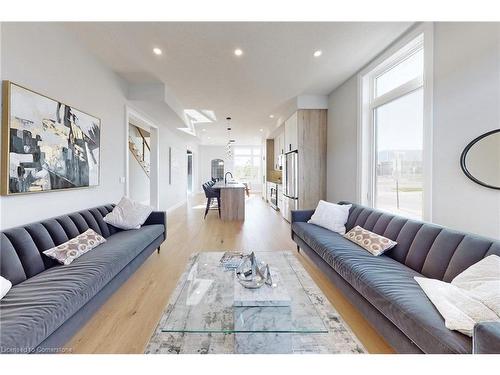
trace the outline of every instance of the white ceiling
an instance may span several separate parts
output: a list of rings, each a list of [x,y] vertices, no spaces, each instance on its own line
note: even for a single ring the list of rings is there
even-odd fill
[[[301,94],[326,95],[357,71],[405,31],[412,23],[369,22],[293,23],[220,22],[206,23],[187,22],[127,23],[76,23],[66,24],[90,50],[124,78],[132,82],[162,81],[174,92],[177,100],[187,109],[206,109],[214,111],[218,121],[208,125],[196,125],[202,144],[223,144],[227,143],[226,116],[232,116],[233,138],[240,144],[256,144],[260,142],[262,135],[271,132],[276,127],[276,120],[269,118],[270,114],[280,115],[277,111],[288,101]],[[152,54],[153,47],[160,47],[164,53],[160,56]],[[243,49],[243,55],[237,58],[232,51],[237,48]],[[313,57],[313,52],[319,49],[324,52],[320,58]]]

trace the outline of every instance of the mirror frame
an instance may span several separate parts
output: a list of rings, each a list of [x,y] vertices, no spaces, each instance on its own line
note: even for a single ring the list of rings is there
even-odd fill
[[[496,186],[490,185],[480,180],[473,176],[467,168],[466,161],[467,154],[472,147],[482,139],[487,137],[496,133],[500,133],[500,129],[494,129],[479,136],[470,142],[465,148],[462,152],[460,159],[460,165],[463,172],[467,177],[476,183],[482,186],[496,190],[500,190],[500,186]]]

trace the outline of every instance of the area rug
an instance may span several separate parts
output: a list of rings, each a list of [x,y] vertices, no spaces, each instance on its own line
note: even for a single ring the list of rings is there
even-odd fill
[[[363,346],[314,282],[296,257],[292,253],[286,252],[285,255],[296,274],[311,302],[324,322],[328,332],[324,333],[305,334],[301,333],[271,333],[261,334],[264,342],[270,335],[274,335],[273,340],[287,340],[290,344],[286,353],[295,354],[360,354],[368,352]],[[196,258],[196,253],[189,261],[185,272],[181,277],[159,322],[145,350],[145,354],[234,354],[238,335],[250,335],[238,333],[225,334],[221,333],[179,333],[161,332],[173,306],[173,301],[176,301],[182,290],[183,285]],[[274,353],[273,350],[259,352],[262,353]],[[239,337],[240,342],[246,338]],[[285,352],[275,352],[285,354]]]

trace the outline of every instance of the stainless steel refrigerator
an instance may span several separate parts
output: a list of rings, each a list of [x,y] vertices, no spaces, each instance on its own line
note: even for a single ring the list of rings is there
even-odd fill
[[[298,193],[299,195],[298,186],[298,151],[291,151],[293,152],[286,153],[284,157],[283,174],[283,207],[282,214],[285,219],[290,222],[291,220],[291,211],[298,209]]]

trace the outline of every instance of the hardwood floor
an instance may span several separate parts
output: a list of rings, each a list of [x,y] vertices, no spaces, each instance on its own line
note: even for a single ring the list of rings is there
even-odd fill
[[[188,203],[168,214],[168,228],[167,239],[161,248],[161,253],[153,253],[137,271],[100,309],[92,318],[66,345],[74,353],[142,353],[152,333],[156,326],[172,292],[192,253],[202,251],[241,250],[285,250],[294,252],[315,281],[370,353],[394,353],[388,345],[346,299],[315,266],[301,253],[296,253],[296,245],[290,238],[290,226],[277,212],[273,210],[261,199],[260,195],[251,195],[246,202],[246,220],[242,222],[223,222],[219,219],[216,211],[210,211],[204,221],[205,198],[201,195],[191,196]]]

